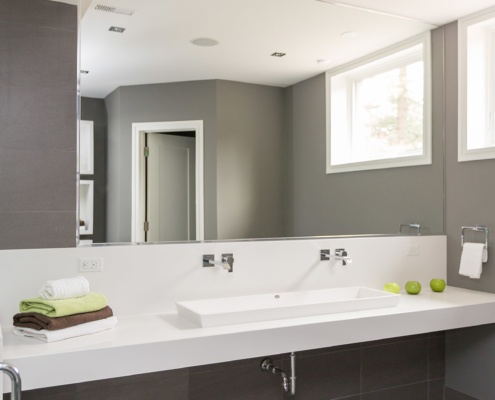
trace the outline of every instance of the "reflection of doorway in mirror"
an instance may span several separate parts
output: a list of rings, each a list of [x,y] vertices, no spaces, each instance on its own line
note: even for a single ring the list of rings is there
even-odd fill
[[[145,216],[144,233],[146,242],[196,240],[195,229],[195,132],[165,132],[163,133],[146,133],[143,153],[145,157],[145,184],[143,188],[145,192]]]
[[[203,174],[203,121],[174,121],[166,122],[132,123],[132,242],[142,242],[200,240],[204,237]]]

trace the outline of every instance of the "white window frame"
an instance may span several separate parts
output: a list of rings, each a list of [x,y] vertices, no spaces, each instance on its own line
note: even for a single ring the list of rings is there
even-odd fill
[[[486,101],[484,124],[485,135],[489,135],[494,145],[478,148],[468,149],[468,136],[476,134],[474,130],[468,131],[468,92],[468,51],[469,47],[468,42],[468,28],[474,25],[493,19],[495,24],[495,7],[463,18],[458,21],[458,93],[459,98],[458,103],[458,161],[461,162],[495,158],[495,73],[495,32],[494,27],[490,28],[491,32],[486,32],[490,36],[486,39],[484,71],[486,81],[484,85],[486,89],[485,97]]]
[[[432,160],[431,95],[431,35],[430,31],[375,53],[326,72],[326,115],[327,119],[326,136],[326,174],[354,171],[412,166],[431,164]],[[331,91],[331,77],[376,62],[419,44],[422,45],[424,68],[424,92],[423,115],[423,152],[419,155],[377,159],[366,161],[360,161],[336,164],[332,160],[331,152],[332,148]],[[377,71],[385,71],[404,61],[408,56],[401,60],[394,60],[377,67],[371,67],[363,73],[363,77]],[[353,106],[348,94],[347,103],[347,109],[348,115],[352,115],[351,111]],[[348,117],[348,124],[350,124],[352,117]]]

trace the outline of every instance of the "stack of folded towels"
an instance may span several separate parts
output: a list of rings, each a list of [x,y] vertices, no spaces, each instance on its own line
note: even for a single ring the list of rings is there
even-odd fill
[[[32,337],[48,342],[52,342],[99,332],[110,329],[116,326],[117,320],[107,302],[106,297],[102,294],[90,292],[89,283],[86,278],[81,276],[74,278],[47,281],[40,290],[39,297],[25,299],[20,302],[20,313],[14,315],[14,334],[27,337]]]

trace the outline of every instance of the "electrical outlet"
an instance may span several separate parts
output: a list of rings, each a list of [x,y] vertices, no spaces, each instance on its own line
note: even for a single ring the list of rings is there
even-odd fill
[[[418,245],[409,245],[407,251],[407,255],[410,256],[419,256],[420,254],[420,246]]]
[[[80,258],[79,261],[79,272],[101,272],[102,270],[102,258]]]

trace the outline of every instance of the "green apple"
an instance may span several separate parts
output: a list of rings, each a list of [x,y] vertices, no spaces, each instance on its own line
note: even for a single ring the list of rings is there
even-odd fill
[[[445,280],[441,279],[431,279],[430,284],[431,289],[435,292],[443,292],[446,286],[446,284]]]
[[[421,289],[421,284],[417,281],[408,281],[405,286],[405,288],[408,294],[412,294],[415,295],[420,293]]]
[[[400,287],[397,283],[393,282],[389,282],[384,284],[384,291],[397,294],[400,292]]]

